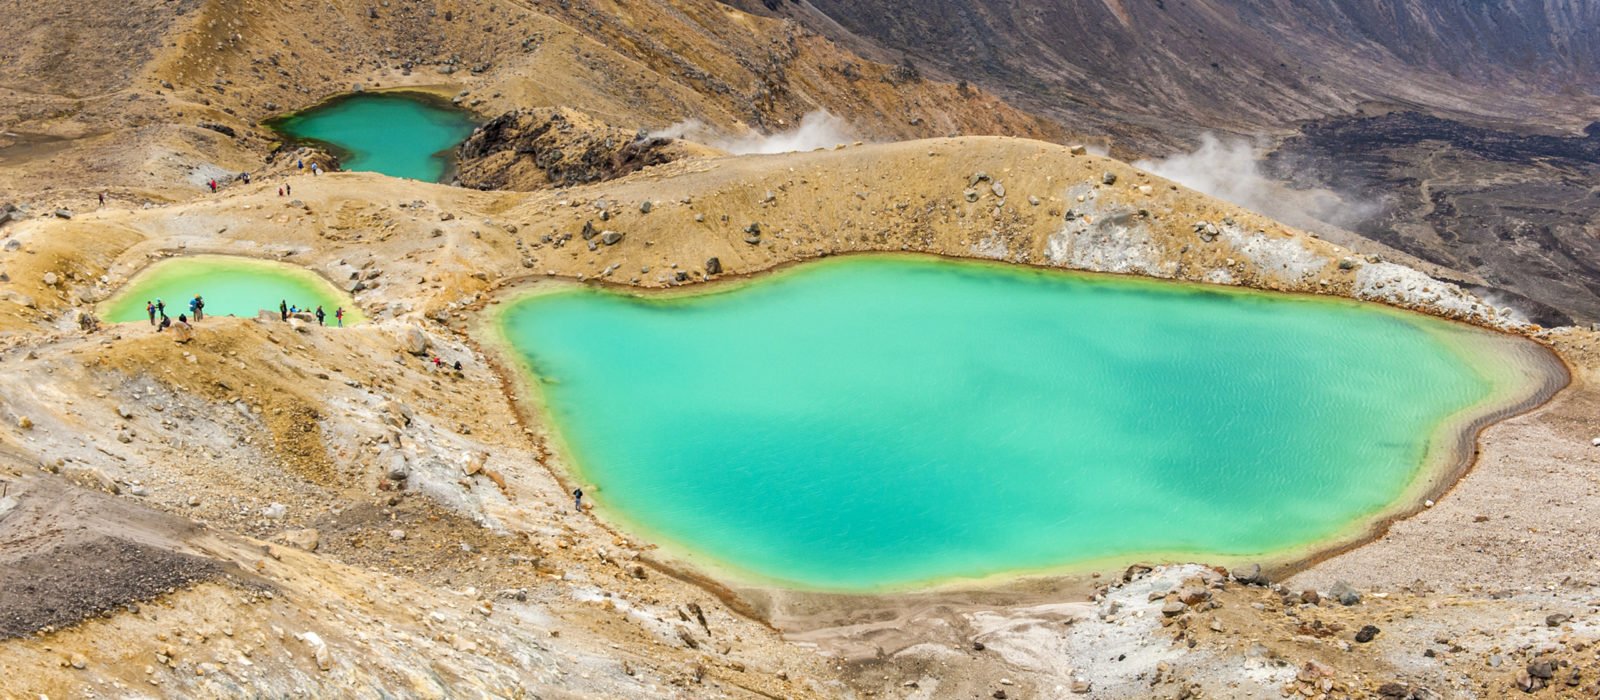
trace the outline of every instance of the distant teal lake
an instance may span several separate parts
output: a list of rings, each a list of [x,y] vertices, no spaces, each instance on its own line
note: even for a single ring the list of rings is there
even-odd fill
[[[1359,303],[911,257],[870,256],[811,263],[747,282],[686,294],[637,296],[583,286],[530,294],[503,306],[497,329],[530,375],[568,464],[607,518],[708,568],[751,581],[824,591],[902,589],[1005,574],[1056,571],[1136,557],[1276,554],[1357,532],[1427,484],[1424,467],[1453,460],[1462,423],[1485,406],[1527,397],[1538,376],[1506,350],[1515,340],[1426,317]]]
[[[318,107],[271,122],[273,128],[291,137],[331,145],[340,157],[342,168],[346,170],[378,172],[386,175],[435,182],[442,180],[450,170],[449,152],[469,136],[475,127],[471,116],[463,111],[401,93],[367,93],[338,98]]]

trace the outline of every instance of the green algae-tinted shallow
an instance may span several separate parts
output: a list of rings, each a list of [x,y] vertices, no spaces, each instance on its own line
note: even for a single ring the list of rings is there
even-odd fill
[[[114,297],[103,305],[102,317],[110,322],[147,321],[145,302],[159,299],[165,302],[167,314],[172,318],[189,313],[189,302],[198,293],[204,298],[206,316],[255,317],[262,309],[277,313],[280,302],[311,311],[321,304],[327,314],[327,325],[335,325],[335,310],[344,307],[346,325],[358,322],[362,317],[350,298],[311,271],[288,264],[237,257],[203,255],[163,260],[139,273]]]
[[[333,100],[322,106],[275,121],[272,128],[292,137],[331,144],[341,154],[341,168],[348,170],[378,172],[386,175],[434,182],[442,180],[450,168],[446,153],[465,139],[475,129],[471,116],[460,110],[401,93],[373,93],[354,95]]]
[[[1250,555],[1283,552],[1357,532],[1428,484],[1426,465],[1453,464],[1468,421],[1531,396],[1541,375],[1521,356],[1533,344],[1375,305],[918,258],[873,256],[815,263],[708,294],[640,297],[582,287],[531,295],[508,305],[498,323],[507,343],[527,365],[577,474],[608,517],[696,562],[746,580],[812,589],[859,590],[907,588],[1010,573],[1051,571],[1143,555]]]

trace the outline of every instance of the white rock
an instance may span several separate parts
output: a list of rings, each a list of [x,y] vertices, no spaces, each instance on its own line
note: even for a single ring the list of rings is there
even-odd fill
[[[267,518],[276,520],[285,517],[286,513],[286,505],[274,502],[262,509],[261,514]]]

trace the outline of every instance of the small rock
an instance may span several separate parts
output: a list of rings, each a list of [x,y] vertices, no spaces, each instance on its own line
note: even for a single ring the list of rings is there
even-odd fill
[[[647,200],[640,204],[640,212],[643,214],[647,214],[651,212],[653,208],[653,201]]]
[[[262,509],[261,513],[265,518],[276,520],[284,518],[286,514],[286,505],[274,502]]]
[[[1554,677],[1555,663],[1548,659],[1536,659],[1528,664],[1526,669],[1529,676],[1543,680],[1548,680]]]
[[[54,214],[57,218],[64,219],[72,219],[74,215],[70,209],[56,209]]]
[[[1379,628],[1371,624],[1362,626],[1355,635],[1354,640],[1359,643],[1366,643],[1372,641],[1380,632]]]
[[[1172,600],[1163,605],[1161,609],[1162,614],[1167,617],[1174,617],[1182,614],[1187,610],[1187,606],[1180,600]]]
[[[46,272],[42,277],[42,281],[45,285],[53,287],[59,284],[60,280],[58,275],[54,272]]]
[[[969,188],[964,191],[964,198],[969,202],[976,202],[979,196],[977,190]]]
[[[119,416],[124,419],[131,419],[133,412],[127,405],[118,405],[116,409]]]
[[[1306,590],[1301,592],[1300,597],[1302,603],[1314,605],[1318,604],[1321,598],[1319,593],[1315,590]]]
[[[1087,150],[1086,146],[1080,144],[1069,146],[1069,153],[1074,156],[1078,156],[1087,154]]]
[[[1005,197],[1006,190],[1002,183],[998,181],[991,182],[991,190],[995,196],[1001,198]]]
[[[1570,615],[1562,613],[1554,613],[1547,616],[1545,623],[1549,627],[1559,627],[1572,619]]]
[[[34,422],[27,416],[18,416],[17,423],[18,427],[23,430],[31,430],[34,426]]]
[[[1038,206],[1041,204],[1041,200],[1036,196],[1029,195],[1027,199],[1028,203],[1032,206]]]
[[[1343,605],[1348,606],[1352,606],[1361,602],[1361,595],[1356,591],[1347,583],[1343,581],[1338,581],[1329,591],[1329,597],[1336,599]]]
[[[316,529],[308,529],[286,530],[275,539],[282,543],[305,551],[312,552],[316,551],[320,543],[320,532]]]
[[[76,653],[72,653],[69,659],[69,663],[72,668],[80,670],[84,669],[89,661],[82,654]]]
[[[707,259],[705,266],[705,271],[707,275],[714,275],[721,274],[723,271],[722,265],[718,257],[712,257]]]
[[[614,245],[620,242],[624,236],[622,233],[608,230],[601,233],[600,238],[601,243],[608,246]]]
[[[405,539],[406,535],[405,531],[399,529],[389,530],[388,535],[391,540],[400,541]]]
[[[1102,183],[1108,186],[1113,185],[1117,182],[1118,176],[1114,173],[1106,170],[1103,174],[1101,179]]]
[[[1253,563],[1240,567],[1236,567],[1230,571],[1232,578],[1237,581],[1249,585],[1264,585],[1268,582],[1263,575],[1261,565]]]

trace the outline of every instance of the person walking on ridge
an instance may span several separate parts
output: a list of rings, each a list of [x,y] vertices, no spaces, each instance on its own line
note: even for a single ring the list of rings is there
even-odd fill
[[[573,492],[575,508],[576,512],[582,513],[582,502],[583,492],[581,488],[575,488]]]
[[[319,326],[325,325],[324,321],[325,321],[326,314],[322,306],[318,305],[315,310],[315,316],[318,322]]]
[[[280,300],[280,315],[282,321],[287,321],[289,316],[289,309],[286,300]]]
[[[158,298],[155,303],[157,312],[160,316],[164,318],[166,316],[165,311],[165,306],[163,300]]]
[[[342,306],[337,308],[335,313],[336,323],[337,327],[342,327],[342,322],[344,315],[344,311]]]

